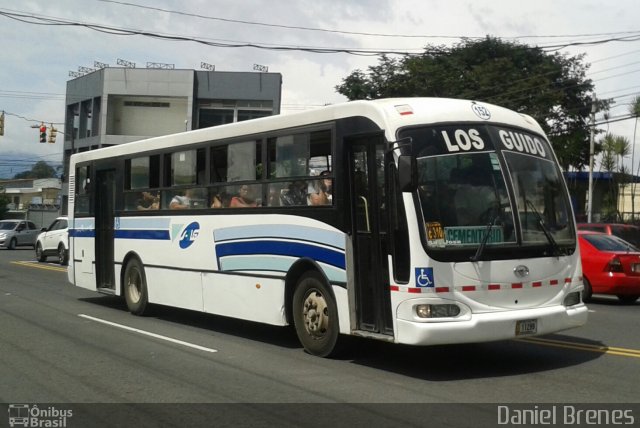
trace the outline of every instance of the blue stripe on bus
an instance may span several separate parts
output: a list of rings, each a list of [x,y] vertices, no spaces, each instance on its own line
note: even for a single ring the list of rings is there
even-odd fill
[[[170,240],[170,234],[168,230],[129,230],[119,229],[114,231],[114,237],[117,239],[132,239],[155,240]]]
[[[170,234],[168,230],[114,230],[114,238],[119,239],[132,239],[155,240],[170,240]],[[95,230],[83,229],[69,229],[69,237],[80,238],[95,238]]]
[[[93,229],[69,229],[69,236],[72,237],[95,238],[95,230]]]
[[[244,255],[236,256],[226,256],[220,259],[220,270],[227,272],[254,272],[258,271],[277,272],[286,274],[290,268],[298,259],[297,257],[282,256],[278,256],[262,254],[249,256]],[[318,263],[329,280],[333,282],[346,282],[346,273],[344,269],[337,268],[323,263]]]
[[[236,226],[217,229],[214,232],[214,238],[216,242],[240,239],[269,238],[286,238],[317,242],[344,250],[345,248],[345,237],[343,233],[313,227],[287,224],[262,224],[260,225],[250,225]]]
[[[345,255],[341,252],[304,243],[276,241],[252,241],[250,242],[241,242],[225,243],[216,245],[216,253],[218,258],[229,256],[266,254],[299,257],[307,257],[316,261],[344,269],[346,268]]]

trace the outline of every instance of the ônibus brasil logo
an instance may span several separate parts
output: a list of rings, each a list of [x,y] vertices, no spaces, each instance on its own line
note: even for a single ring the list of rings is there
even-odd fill
[[[180,248],[185,249],[192,245],[195,240],[198,236],[200,227],[198,222],[194,222],[185,227],[185,228],[181,233],[179,243]]]

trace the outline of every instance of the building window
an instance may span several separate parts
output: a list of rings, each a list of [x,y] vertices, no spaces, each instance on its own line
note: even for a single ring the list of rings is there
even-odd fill
[[[258,110],[238,110],[238,117],[237,122],[258,118],[265,117],[272,115],[272,111]]]
[[[248,120],[273,115],[273,101],[247,100],[200,100],[198,106],[198,128],[203,128]]]
[[[165,184],[171,186],[180,186],[187,185],[202,184],[206,181],[205,177],[206,149],[198,149],[185,151],[175,152],[169,155],[165,156]]]
[[[92,107],[93,99],[82,101],[81,106],[81,112],[79,122],[79,138],[86,138],[91,137],[92,133]]]
[[[208,127],[221,125],[234,122],[234,113],[235,113],[233,109],[212,109],[209,108],[205,109],[200,109],[199,114],[199,128],[204,128]]]

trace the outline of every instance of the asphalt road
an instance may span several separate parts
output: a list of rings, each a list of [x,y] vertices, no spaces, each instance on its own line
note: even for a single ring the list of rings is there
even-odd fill
[[[123,301],[68,285],[65,269],[54,263],[35,263],[33,249],[1,250],[0,260],[0,403],[119,403],[139,405],[143,403],[239,403],[230,408],[247,413],[246,403],[302,403],[285,411],[303,414],[288,422],[296,426],[311,409],[307,404],[363,403],[367,416],[376,409],[408,408],[379,405],[383,403],[486,403],[490,405],[514,403],[640,403],[640,303],[624,307],[615,298],[597,297],[590,305],[590,319],[584,327],[540,338],[491,343],[432,347],[407,347],[351,337],[347,353],[339,359],[323,359],[304,354],[291,328],[274,327],[164,307],[156,307],[152,317],[130,316]],[[490,406],[478,406],[488,419],[496,419]],[[320,419],[309,417],[314,422],[331,423],[333,410]],[[278,412],[270,409],[269,417],[286,426]],[[455,415],[457,406],[447,404],[442,411]],[[634,420],[640,423],[640,408]],[[6,421],[0,413],[0,427]]]

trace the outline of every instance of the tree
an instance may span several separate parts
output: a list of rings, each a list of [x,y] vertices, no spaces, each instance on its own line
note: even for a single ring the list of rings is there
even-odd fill
[[[604,215],[605,219],[616,221],[620,221],[620,215],[617,206],[619,188],[623,189],[629,182],[631,176],[628,169],[624,165],[623,160],[630,154],[631,148],[629,140],[625,137],[607,133],[599,144],[602,148],[601,168],[611,174],[612,178],[609,182],[609,191],[605,196],[603,201]]]
[[[9,200],[6,196],[5,194],[5,190],[3,186],[0,186],[0,219],[4,219],[4,216],[8,210],[7,205],[9,204]]]
[[[539,48],[501,40],[489,36],[481,40],[464,40],[450,48],[442,46],[428,46],[423,54],[393,59],[382,55],[378,65],[370,66],[366,74],[360,70],[355,70],[336,87],[337,91],[351,100],[390,97],[419,96],[461,98],[489,102],[531,115],[539,122],[551,140],[562,167],[566,170],[572,166],[579,170],[589,163],[589,116],[592,102],[590,93],[594,90],[591,80],[585,78],[588,65],[582,64],[583,55],[568,56],[557,53],[550,54]],[[607,109],[610,101],[597,101],[598,110]]]
[[[630,114],[635,117],[634,132],[633,136],[632,149],[631,169],[632,177],[632,188],[631,192],[632,210],[632,221],[635,221],[635,192],[636,188],[634,168],[635,160],[636,131],[637,131],[638,118],[640,117],[640,96],[636,96],[632,101],[629,110]],[[640,172],[640,165],[636,171]]]
[[[19,173],[14,176],[15,179],[25,179],[32,178],[36,179],[56,177],[56,169],[47,164],[45,161],[37,161],[34,165],[30,171],[26,171]]]

